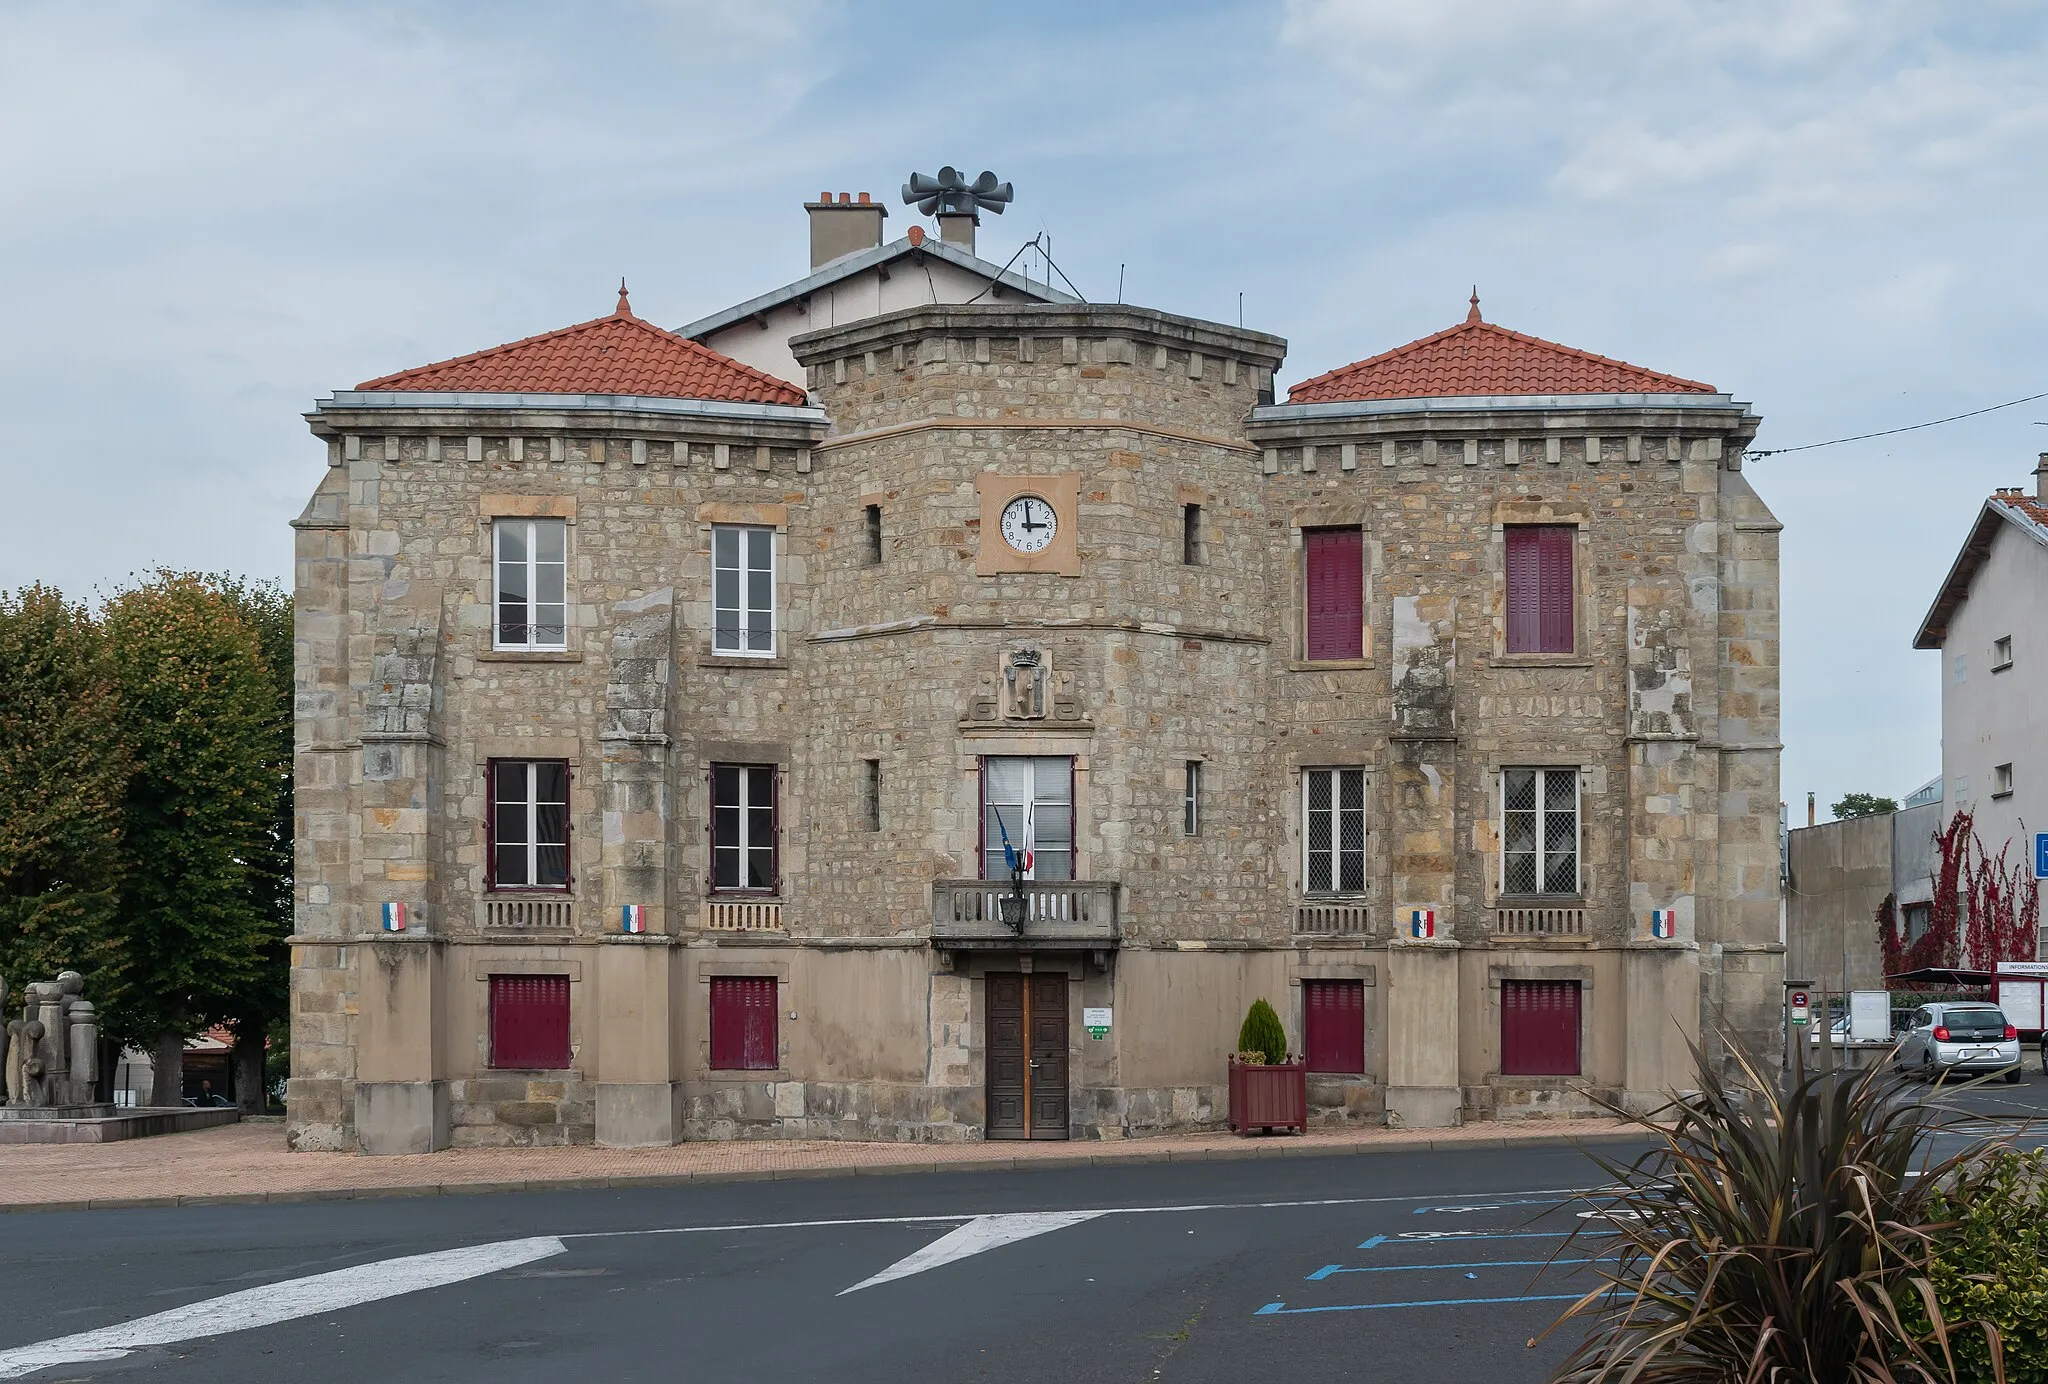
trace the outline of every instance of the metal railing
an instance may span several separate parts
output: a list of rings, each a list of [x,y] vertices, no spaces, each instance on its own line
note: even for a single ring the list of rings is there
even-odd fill
[[[1503,905],[1496,907],[1495,934],[1501,936],[1524,937],[1585,936],[1587,909],[1583,906]]]
[[[562,931],[572,929],[574,924],[574,899],[563,897],[506,895],[485,897],[480,902],[480,926],[487,930],[541,931]]]
[[[703,928],[714,931],[756,931],[779,932],[784,930],[782,915],[783,903],[779,900],[752,898],[724,899],[714,897],[705,900],[703,914]]]
[[[1294,933],[1304,935],[1345,936],[1367,935],[1370,931],[1368,907],[1363,903],[1303,901],[1295,906]]]

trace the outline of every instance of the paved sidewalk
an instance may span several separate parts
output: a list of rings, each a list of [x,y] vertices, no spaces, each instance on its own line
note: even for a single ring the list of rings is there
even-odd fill
[[[101,1145],[0,1146],[0,1211],[83,1209],[672,1185],[686,1183],[1268,1157],[1296,1157],[1628,1140],[1642,1135],[1610,1119],[1478,1124],[1451,1130],[1412,1131],[1381,1129],[1244,1137],[1221,1133],[1108,1142],[917,1144],[775,1141],[696,1143],[649,1149],[604,1149],[587,1146],[541,1149],[475,1148],[384,1158],[337,1153],[293,1153],[286,1149],[282,1124],[257,1123]]]

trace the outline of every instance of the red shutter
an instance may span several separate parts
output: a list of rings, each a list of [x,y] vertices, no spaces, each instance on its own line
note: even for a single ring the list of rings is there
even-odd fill
[[[1304,540],[1307,604],[1306,656],[1310,660],[1357,659],[1363,657],[1363,559],[1362,532],[1357,529],[1305,530]]]
[[[717,1070],[775,1070],[779,1065],[777,1026],[777,981],[771,977],[717,977],[710,980],[711,1036],[710,1066]]]
[[[1581,987],[1578,981],[1502,981],[1502,1040],[1501,1071],[1503,1075],[1576,1075],[1580,1074]]]
[[[1539,598],[1539,530],[1532,526],[1510,526],[1505,531],[1506,561],[1506,620],[1507,652],[1511,654],[1540,652],[1542,647]]]
[[[492,975],[489,979],[489,1013],[492,1068],[563,1070],[570,1066],[569,1034],[570,984],[567,975]]]
[[[1538,583],[1541,614],[1541,652],[1570,654],[1574,651],[1573,548],[1576,530],[1573,526],[1548,525],[1538,527]]]
[[[1364,983],[1358,980],[1305,980],[1303,984],[1307,1070],[1321,1073],[1364,1074]]]
[[[1506,619],[1507,653],[1574,653],[1573,551],[1577,528],[1569,525],[1521,525],[1505,529],[1506,565]]]

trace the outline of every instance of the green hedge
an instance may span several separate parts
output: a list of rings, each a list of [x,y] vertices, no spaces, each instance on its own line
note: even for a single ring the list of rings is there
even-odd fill
[[[1957,1379],[1965,1384],[1991,1384],[1995,1377],[1982,1323],[1995,1327],[2002,1343],[2006,1381],[2048,1381],[2048,1150],[1998,1152],[1934,1194],[1930,1209],[1938,1225],[1929,1274],[1957,1364]],[[1908,1292],[1900,1303],[1907,1324],[1925,1333],[1931,1328],[1926,1314],[1915,1296]]]

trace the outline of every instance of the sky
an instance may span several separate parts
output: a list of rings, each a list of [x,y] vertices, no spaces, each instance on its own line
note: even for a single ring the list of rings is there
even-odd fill
[[[802,201],[826,189],[886,194],[893,238],[915,219],[894,191],[911,170],[993,168],[1018,189],[1010,214],[983,221],[981,251],[999,260],[1037,231],[1083,292],[1231,322],[1289,338],[1283,385],[1455,324],[1475,283],[1489,321],[1726,389],[1763,415],[1757,448],[1793,447],[1918,423],[2048,391],[2048,9],[2037,4],[1714,0],[1308,0],[916,5],[822,0],[585,0],[581,3],[0,3],[0,589],[40,581],[85,598],[159,566],[290,579],[289,528],[324,469],[301,415],[334,387],[604,314],[623,275],[639,315],[672,327],[802,275],[809,255]],[[1795,818],[1852,790],[1901,796],[1940,772],[1937,655],[1912,651],[1911,635],[1992,488],[2025,484],[2048,439],[2048,398],[1942,427],[1751,461],[1746,473],[1783,522],[1784,793]]]

